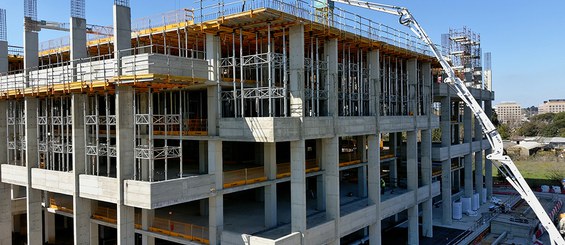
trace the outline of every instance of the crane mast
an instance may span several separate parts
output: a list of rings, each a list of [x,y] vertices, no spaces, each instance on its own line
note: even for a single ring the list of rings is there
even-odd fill
[[[455,74],[454,70],[441,54],[438,49],[429,37],[424,30],[414,18],[407,8],[365,1],[349,0],[332,0],[335,2],[346,4],[384,13],[395,15],[400,17],[399,22],[403,25],[409,27],[413,33],[425,43],[427,44],[442,67],[447,76],[444,82],[454,89],[462,101],[471,109],[477,120],[482,126],[482,130],[490,144],[492,148],[492,153],[487,156],[504,175],[506,179],[521,196],[530,206],[548,233],[550,237],[552,244],[565,245],[565,241],[557,229],[541,204],[509,156],[503,154],[503,146],[502,139],[496,128],[462,81]]]

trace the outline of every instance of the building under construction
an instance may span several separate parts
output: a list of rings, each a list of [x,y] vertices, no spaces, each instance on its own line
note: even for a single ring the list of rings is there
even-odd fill
[[[194,9],[184,9],[133,21],[128,0],[114,0],[114,26],[93,25],[85,20],[84,1],[73,0],[69,24],[39,20],[36,0],[25,0],[24,47],[7,45],[5,12],[0,12],[0,73],[0,113],[5,115],[0,124],[0,152],[1,174],[0,193],[0,243],[10,243],[13,236],[21,236],[30,244],[52,243],[99,244],[158,244],[166,241],[184,244],[315,244],[382,243],[387,229],[406,221],[408,244],[418,244],[420,237],[433,237],[433,212],[441,212],[441,225],[452,224],[452,202],[460,198],[487,200],[492,194],[492,164],[482,154],[490,148],[472,114],[446,84],[439,83],[444,75],[430,50],[419,38],[331,4],[306,0],[240,1],[200,1]],[[489,114],[494,93],[478,86],[469,89]],[[43,28],[70,32],[65,38],[39,43],[39,33]],[[474,65],[468,83],[481,84]]]

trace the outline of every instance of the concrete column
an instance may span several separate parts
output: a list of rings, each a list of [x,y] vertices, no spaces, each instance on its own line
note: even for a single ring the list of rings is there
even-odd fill
[[[380,115],[380,50],[371,50],[368,54],[369,78],[369,92],[370,100],[369,105],[370,115]]]
[[[328,68],[327,72],[326,81],[329,93],[328,104],[328,116],[333,116],[337,117],[339,112],[338,111],[338,91],[337,87],[339,81],[337,80],[338,74],[337,75],[338,67],[338,43],[337,39],[333,38],[328,40],[324,42],[324,54],[326,55]]]
[[[265,226],[268,228],[275,227],[277,224],[277,183],[272,183],[264,187],[265,200],[264,205]],[[264,149],[263,152],[265,175],[269,180],[276,180],[277,169],[276,162],[276,143],[267,142],[263,144]]]
[[[141,209],[141,229],[147,231],[148,231],[153,224],[155,210]],[[143,234],[142,237],[142,245],[154,245],[155,243],[155,237]]]
[[[89,241],[90,239],[90,244],[99,244],[99,225],[95,223],[90,223],[90,234]]]
[[[367,176],[368,178],[368,195],[369,205],[375,205],[376,209],[376,222],[369,225],[369,240],[371,244],[379,245],[382,243],[381,238],[381,211],[380,178],[381,178],[380,171],[380,148],[379,144],[380,140],[380,134],[375,135],[367,135],[368,147],[368,166],[367,164],[368,172]]]
[[[133,156],[134,143],[132,139],[134,136],[134,117],[133,104],[134,92],[132,87],[128,86],[117,86],[115,96],[117,125],[116,129],[117,167],[118,192],[117,209],[117,228],[118,244],[130,244],[134,243],[134,208],[129,206],[124,205],[124,181],[133,178],[134,168],[134,154]]]
[[[12,244],[12,232],[13,226],[12,221],[13,217],[12,214],[11,189],[11,185],[0,182],[0,244]],[[0,165],[8,163],[7,146],[7,140],[0,140]],[[3,117],[0,121],[0,139],[7,139],[7,119]],[[8,102],[4,100],[0,102],[0,114],[5,115],[8,108],[7,106]],[[0,42],[0,46],[4,42]],[[1,70],[5,67],[0,67]],[[6,47],[6,53],[7,51],[7,45]],[[7,69],[7,65],[5,68]]]
[[[74,244],[89,244],[90,218],[92,213],[91,208],[91,202],[89,199],[81,198],[79,195],[80,191],[79,178],[80,174],[86,173],[85,168],[85,150],[84,139],[85,131],[83,110],[83,106],[86,101],[86,94],[73,94],[71,103],[72,129],[73,167],[74,183],[75,183],[73,196],[74,218],[73,216],[74,236]]]
[[[474,136],[475,134],[475,140],[479,142],[480,148],[481,150],[475,152],[475,188],[476,190],[479,194],[479,200],[483,200],[484,195],[482,190],[483,190],[483,155],[482,146],[483,148],[482,139],[482,125],[477,121],[479,120],[475,120],[475,128],[474,126],[475,131]],[[481,102],[478,103],[481,104]]]
[[[491,176],[493,175],[492,170],[492,161],[488,159],[485,158],[485,186],[487,190],[487,200],[490,200],[492,197],[493,177]],[[484,101],[484,106],[486,115],[490,118],[492,118],[492,101],[488,99]],[[485,151],[485,157],[492,153],[492,151],[490,147]]]
[[[205,174],[207,171],[207,167],[208,163],[207,158],[207,150],[208,146],[207,145],[207,141],[202,140],[200,141],[199,142],[199,173],[201,174]]]
[[[207,79],[216,83],[207,87],[207,91],[208,135],[218,135],[218,120],[221,116],[220,115],[220,105],[221,101],[219,100],[220,86],[219,88],[220,70],[220,63],[221,49],[219,36],[217,36],[210,34],[206,34],[206,58],[210,67]]]
[[[8,61],[8,45],[7,41],[0,40],[0,73],[7,73],[8,71],[9,62]]]
[[[114,49],[116,53],[115,58],[116,62],[120,62],[122,56],[127,56],[131,54],[129,51],[123,51],[126,50],[131,49],[131,10],[129,7],[113,4],[113,14],[114,44]],[[121,75],[121,65],[117,65],[117,75]]]
[[[407,93],[408,91],[408,106],[409,114],[412,115],[417,115],[417,95],[416,91],[418,82],[417,63],[417,59],[413,58],[406,61],[406,68],[408,88]]]
[[[459,144],[460,144],[461,140],[459,139],[461,138],[460,131],[460,124],[458,123],[453,125],[452,136],[452,143]],[[460,101],[455,101],[453,104],[453,112],[452,117],[455,118],[456,121],[459,121],[460,115]]]
[[[440,122],[442,147],[448,147],[449,159],[442,161],[442,181],[441,185],[442,201],[442,223],[449,226],[452,222],[452,198],[451,187],[452,183],[451,180],[452,176],[451,171],[451,157],[450,152],[451,140],[451,100],[448,94],[448,96],[441,98],[441,120]]]
[[[38,66],[38,49],[39,51],[38,44],[38,33],[33,31],[26,31],[28,30],[24,31],[24,39],[23,37],[24,45],[24,68],[27,69],[33,68]],[[28,72],[30,71],[25,71]]]
[[[452,199],[451,184],[452,186],[451,180],[452,176],[451,175],[451,163],[449,158],[448,160],[442,161],[442,181],[441,185],[442,203],[442,223],[445,225],[452,225]]]
[[[306,194],[305,159],[305,140],[290,141],[291,167],[291,175],[290,179],[291,189],[291,232],[306,232]],[[328,209],[332,205],[327,202]]]
[[[304,37],[304,24],[299,24],[289,27],[289,68],[290,72],[289,81],[290,105],[290,115],[293,117],[302,117],[304,114],[303,102],[304,98]],[[330,105],[334,100],[330,100]]]
[[[418,213],[417,195],[418,191],[418,160],[417,137],[417,131],[407,131],[407,155],[406,153],[407,160],[407,189],[414,192],[414,199],[410,201],[415,205],[407,209],[408,217],[408,244],[418,244],[419,236]]]
[[[421,64],[421,68],[423,79],[422,84],[423,82],[423,88],[422,92],[424,103],[423,107],[423,111],[424,115],[428,115],[431,116],[432,102],[433,98],[432,97],[432,76],[431,63],[427,62]]]
[[[220,244],[221,240],[221,234],[223,230],[223,194],[219,193],[214,193],[216,194],[209,198],[209,232],[210,244],[215,245]],[[216,140],[210,140],[208,143],[208,156],[209,164],[208,168],[210,174],[215,174],[215,187],[217,191],[223,189],[223,170],[222,141]]]
[[[465,144],[468,144],[468,148],[469,150],[468,154],[465,154],[464,159],[464,179],[465,177],[464,186],[464,193],[465,197],[472,197],[473,193],[473,171],[472,154],[471,150],[472,146],[472,132],[473,134],[472,125],[472,112],[469,107],[466,106],[464,110],[463,121],[464,137],[463,139]]]
[[[325,175],[324,174],[316,176],[316,190],[317,210],[322,211],[320,210],[325,210],[326,207],[325,202],[325,188],[324,183]],[[322,170],[325,170],[326,166],[324,164],[323,150],[323,146],[322,139],[316,139],[316,160]]]
[[[393,160],[389,161],[389,169],[390,187],[393,188],[397,187],[398,171],[397,157]],[[389,138],[390,150],[395,157],[398,156],[398,141],[399,137],[401,139],[400,135],[396,133],[389,133]],[[379,144],[379,148],[380,150],[380,146]]]
[[[43,228],[42,222],[42,202],[41,191],[39,190],[32,189],[31,184],[31,169],[38,166],[37,143],[37,115],[38,99],[31,97],[25,97],[25,127],[26,153],[25,151],[28,183],[26,187],[27,193],[27,238],[28,244],[39,244],[43,242],[42,235]]]
[[[325,178],[325,184],[324,188],[326,192],[326,218],[329,220],[334,219],[336,224],[334,234],[339,234],[339,228],[338,226],[340,218],[340,197],[339,174],[339,137],[333,137],[331,138],[326,138],[322,139],[323,155]],[[339,236],[336,236],[332,244],[339,244]]]
[[[426,237],[433,237],[433,231],[432,200],[431,196],[432,170],[432,157],[431,153],[432,145],[432,129],[422,130],[421,133],[421,173],[422,185],[427,186],[430,194],[430,197],[422,203],[422,235]]]
[[[362,166],[356,169],[359,171],[357,172],[358,176],[358,196],[361,197],[367,197],[367,168],[366,166]],[[360,157],[361,162],[367,162],[367,158],[366,143],[367,145],[366,137],[362,136],[358,136],[360,137],[357,137],[357,150]]]
[[[55,222],[55,214],[50,212],[45,211],[44,214],[44,221],[45,231],[44,235],[45,235],[44,239],[47,243],[51,244],[55,244],[56,241],[55,232],[56,227]]]
[[[74,17],[70,17],[70,52],[71,68],[72,78],[73,82],[78,80],[76,76],[77,75],[76,68],[78,64],[77,59],[88,57],[86,43],[87,43],[86,26],[86,20],[82,18]]]

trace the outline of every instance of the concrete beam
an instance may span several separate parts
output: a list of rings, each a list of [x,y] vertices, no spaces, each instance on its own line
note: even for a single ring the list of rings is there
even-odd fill
[[[289,27],[289,68],[290,72],[289,77],[290,109],[290,113],[291,117],[302,117],[304,114],[303,100],[304,101],[304,52],[304,24],[299,24]]]
[[[305,140],[299,140],[290,142],[291,166],[291,175],[290,179],[291,189],[291,232],[305,232],[307,227],[306,224],[306,187],[305,164]],[[328,210],[331,204],[327,203]]]

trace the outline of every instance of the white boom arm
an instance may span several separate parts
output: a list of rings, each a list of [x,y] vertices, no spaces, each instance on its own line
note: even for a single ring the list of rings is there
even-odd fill
[[[438,49],[423,29],[406,8],[364,1],[350,0],[335,0],[332,2],[337,2],[395,15],[400,16],[400,23],[405,26],[409,27],[420,39],[428,45],[442,67],[447,76],[444,82],[456,91],[458,95],[472,111],[479,122],[481,123],[483,132],[486,136],[492,147],[492,154],[487,155],[487,159],[494,161],[495,165],[505,176],[507,181],[518,191],[521,196],[531,207],[537,216],[543,226],[549,234],[553,244],[565,245],[565,241],[562,237],[543,207],[511,159],[507,156],[503,154],[503,145],[501,137],[494,126],[481,107],[474,98],[465,85],[455,74],[453,69],[440,53]]]

